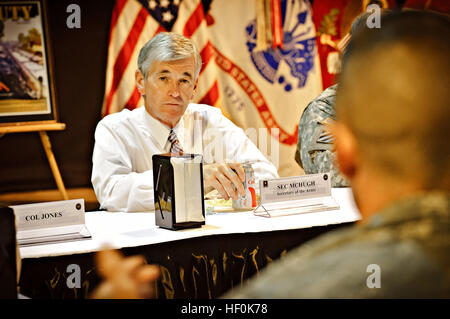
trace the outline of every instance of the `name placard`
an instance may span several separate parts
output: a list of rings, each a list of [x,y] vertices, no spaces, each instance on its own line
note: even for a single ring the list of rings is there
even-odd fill
[[[283,178],[268,180],[260,180],[260,205],[254,210],[254,214],[259,216],[270,217],[296,214],[313,212],[325,210],[338,209],[339,206],[331,195],[331,190],[330,175],[327,173],[314,174]]]
[[[57,201],[41,203],[10,206],[14,211],[16,217],[17,235],[17,239],[20,245],[79,239],[90,238],[91,236],[85,225],[85,216],[84,199],[76,199],[74,200]]]
[[[314,174],[283,178],[268,180],[260,180],[260,194],[261,202],[267,203],[274,202],[279,202],[297,200],[304,198],[308,198],[322,196],[327,196],[331,195],[331,187],[329,174],[326,173],[322,174]]]

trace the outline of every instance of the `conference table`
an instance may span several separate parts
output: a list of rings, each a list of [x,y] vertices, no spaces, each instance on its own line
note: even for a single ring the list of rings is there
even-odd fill
[[[332,188],[332,195],[338,204],[340,209],[268,218],[254,215],[252,211],[207,212],[203,227],[173,231],[155,226],[155,211],[135,213],[95,211],[85,213],[86,226],[93,237],[91,239],[20,247],[22,262],[20,289],[22,294],[31,298],[78,299],[88,298],[91,292],[101,281],[94,262],[95,252],[107,248],[119,248],[124,255],[143,255],[149,264],[156,264],[160,266],[161,276],[155,285],[157,298],[165,299],[180,298],[217,298],[230,289],[245,284],[245,280],[262,271],[270,263],[282,257],[292,249],[326,232],[343,227],[349,227],[361,218],[353,200],[351,188]]]

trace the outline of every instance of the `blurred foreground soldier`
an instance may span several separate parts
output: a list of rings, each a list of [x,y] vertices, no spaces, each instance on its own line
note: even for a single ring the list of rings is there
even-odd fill
[[[449,85],[450,81],[450,23],[448,18],[425,12],[402,12],[382,19],[380,29],[366,30],[356,35],[350,44],[349,55],[345,58],[336,100],[337,121],[332,130],[336,140],[337,157],[341,171],[351,182],[355,199],[363,219],[357,226],[331,232],[290,252],[280,260],[272,263],[254,279],[241,289],[230,292],[224,297],[233,298],[450,298],[450,168],[448,140],[450,129]]]

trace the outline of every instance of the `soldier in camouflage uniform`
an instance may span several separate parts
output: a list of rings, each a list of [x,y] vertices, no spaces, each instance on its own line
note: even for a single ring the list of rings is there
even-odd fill
[[[295,159],[299,165],[303,168],[306,174],[323,173],[330,172],[332,187],[340,187],[349,186],[348,182],[340,172],[335,162],[335,154],[332,150],[333,146],[333,138],[327,129],[327,125],[335,120],[335,116],[334,102],[336,94],[337,83],[324,91],[306,107],[300,119],[298,135],[298,141],[296,150]]]
[[[424,11],[407,11],[395,13],[381,20],[381,29],[366,30],[352,39],[341,75],[336,97],[336,125],[333,130],[341,172],[351,181],[353,194],[362,217],[361,223],[324,234],[289,252],[280,259],[271,263],[245,285],[226,294],[227,298],[450,298],[450,169],[448,139],[450,128],[450,92],[445,84],[450,82],[450,42],[441,40],[450,38],[450,21],[448,17]]]
[[[295,157],[296,162],[303,168],[306,174],[324,173],[327,172],[331,174],[331,183],[332,187],[346,187],[350,186],[348,181],[340,172],[336,162],[336,156],[333,150],[333,138],[327,129],[327,125],[333,122],[336,117],[334,105],[338,83],[327,88],[323,92],[307,105],[301,117],[299,124],[298,139]],[[349,33],[350,39],[342,45],[337,45],[345,56],[345,48],[351,40],[351,36],[367,28],[366,20],[371,14],[367,12],[363,12],[354,19]],[[388,12],[384,12],[383,15],[388,15]]]
[[[366,225],[341,229],[328,233],[293,250],[279,260],[269,265],[258,276],[242,289],[230,291],[224,298],[257,299],[304,298],[450,298],[450,280],[449,276],[450,262],[450,198],[447,194],[436,192],[421,196],[408,198],[389,207],[371,218]],[[379,270],[379,280],[368,278]]]

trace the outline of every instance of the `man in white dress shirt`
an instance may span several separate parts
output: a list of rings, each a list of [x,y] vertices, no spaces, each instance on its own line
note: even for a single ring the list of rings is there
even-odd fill
[[[118,113],[108,115],[98,123],[95,133],[95,143],[93,157],[92,183],[101,208],[113,211],[146,211],[154,209],[152,155],[170,152],[181,151],[187,153],[204,154],[203,177],[205,193],[215,189],[226,199],[237,199],[239,194],[244,195],[243,181],[245,174],[240,163],[253,162],[256,179],[278,178],[277,169],[264,156],[239,127],[222,115],[220,109],[205,105],[190,103],[195,93],[197,78],[201,68],[201,58],[195,45],[188,39],[178,34],[165,32],[157,35],[143,46],[138,57],[138,69],[135,74],[137,87],[145,102],[144,106],[131,111],[125,109]]]

